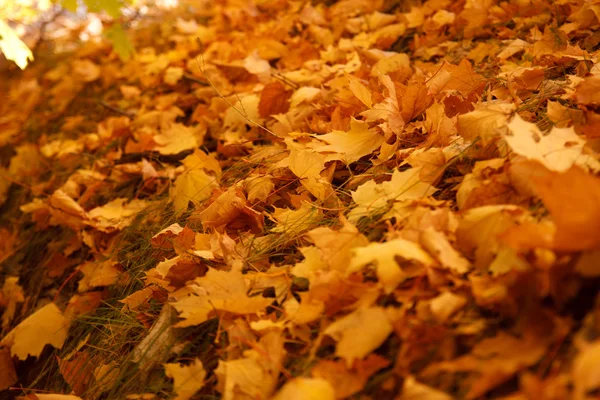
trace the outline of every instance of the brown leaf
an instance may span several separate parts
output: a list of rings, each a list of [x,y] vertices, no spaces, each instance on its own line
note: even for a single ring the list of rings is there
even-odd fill
[[[17,383],[18,379],[17,375],[12,358],[10,353],[10,349],[4,347],[0,347],[0,391],[7,389],[13,385]]]
[[[65,380],[71,387],[71,388],[75,393],[80,394],[85,391],[93,380],[93,372],[94,364],[89,354],[84,351],[79,351],[69,360],[61,360],[59,357],[59,369],[61,374]]]
[[[259,104],[259,114],[263,119],[274,114],[286,113],[288,110],[290,105],[289,100],[292,93],[291,91],[287,91],[282,83],[277,80],[266,85],[261,92]]]

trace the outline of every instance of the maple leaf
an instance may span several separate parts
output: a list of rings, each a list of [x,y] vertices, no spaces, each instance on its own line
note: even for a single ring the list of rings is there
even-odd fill
[[[436,230],[431,226],[421,233],[420,238],[420,242],[424,249],[428,251],[442,266],[458,274],[463,274],[469,271],[471,267],[469,261],[465,258],[456,250],[452,246],[449,242],[447,237],[443,233]]]
[[[247,197],[250,202],[261,201],[266,201],[273,191],[275,185],[271,176],[250,175],[249,177],[244,180],[244,190],[247,195]]]
[[[205,132],[200,126],[196,127],[189,127],[179,123],[173,123],[167,128],[163,128],[159,135],[154,136],[154,140],[157,145],[156,150],[162,154],[177,154],[183,151],[197,148],[202,143]]]
[[[303,202],[301,207],[297,210],[289,210],[276,209],[273,215],[278,222],[278,225],[272,229],[272,232],[284,233],[292,237],[296,237],[305,231],[317,226],[322,217],[322,212],[307,202]]]
[[[284,342],[279,332],[269,332],[259,340],[253,349],[244,351],[243,358],[227,361],[220,360],[215,373],[218,379],[218,384],[217,388],[221,393],[224,400],[234,400],[240,398],[249,398],[263,400],[269,399],[277,384],[277,379],[285,357]]]
[[[14,317],[16,310],[17,304],[25,301],[25,298],[22,286],[18,284],[19,277],[8,276],[5,280],[0,293],[0,303],[4,308],[2,315],[2,327],[4,331],[9,327],[10,323]]]
[[[403,270],[396,261],[397,256],[405,260],[413,260],[425,266],[431,266],[435,262],[427,252],[418,244],[399,238],[383,243],[371,243],[364,247],[359,247],[352,249],[353,255],[348,271],[349,273],[357,271],[369,263],[376,262],[377,276],[383,287],[385,292],[389,294],[404,280],[414,276],[414,272],[410,273]],[[416,274],[423,274],[422,270]]]
[[[36,394],[30,394],[26,396],[17,397],[18,400],[84,400],[79,397],[74,395],[56,394],[42,394],[38,393]]]
[[[203,210],[192,216],[192,219],[196,218],[201,221],[204,228],[214,228],[222,233],[226,225],[232,223],[239,225],[249,226],[254,231],[258,232],[262,231],[263,219],[262,215],[251,208],[247,205],[247,201],[241,190],[233,187],[221,194],[209,205]]]
[[[391,180],[378,184],[373,179],[359,186],[357,190],[352,192],[352,199],[357,206],[350,211],[348,215],[349,221],[354,222],[364,216],[368,216],[371,214],[385,211],[389,201],[399,201],[423,198],[435,193],[435,188],[429,184],[422,182],[419,178],[420,168],[413,168],[401,172],[397,170],[393,171]]]
[[[376,354],[370,354],[363,360],[356,360],[353,365],[353,369],[348,369],[344,361],[340,361],[320,360],[318,364],[312,368],[311,373],[314,377],[325,379],[335,390],[335,394],[337,398],[345,398],[351,396],[363,389],[371,375],[383,368],[387,367],[390,363],[388,360]]]
[[[306,234],[310,239],[322,252],[322,259],[333,271],[346,272],[352,256],[351,250],[355,247],[366,246],[369,243],[365,236],[361,234],[355,226],[342,217],[341,220],[343,226],[337,231],[327,227],[320,227],[312,230]]]
[[[184,365],[176,363],[169,363],[164,365],[166,375],[174,379],[174,386],[173,390],[177,393],[176,400],[186,400],[193,396],[194,394],[204,386],[204,380],[207,373],[204,368],[202,362],[197,358],[189,365]]]
[[[109,27],[104,30],[103,33],[108,39],[112,43],[113,49],[118,55],[122,61],[128,61],[135,52],[134,46],[128,38],[122,25],[115,23]]]
[[[90,60],[86,59],[76,60],[72,61],[72,70],[76,77],[81,80],[85,82],[91,82],[97,80],[100,76],[100,67],[94,63]]]
[[[288,381],[275,395],[272,399],[275,400],[301,400],[308,399],[331,400],[336,399],[336,394],[333,388],[327,380],[319,378],[308,378],[300,377]]]
[[[94,369],[93,359],[88,352],[82,351],[78,351],[69,359],[59,359],[59,370],[63,378],[69,385],[72,389],[74,393],[83,393],[89,386],[93,378],[93,367]]]
[[[468,140],[472,141],[480,137],[484,146],[491,142],[493,139],[497,138],[506,130],[507,118],[508,114],[515,108],[513,104],[496,103],[498,104],[478,105],[475,110],[458,116],[457,124],[458,132],[461,136]]]
[[[589,77],[582,81],[576,86],[574,95],[576,102],[581,104],[600,105],[600,77],[596,75]]]
[[[511,205],[491,205],[471,209],[464,213],[456,233],[457,239],[457,246],[464,255],[474,255],[474,265],[481,268],[487,268],[491,263],[502,246],[500,235],[504,234],[510,227],[526,219],[527,213],[519,207]]]
[[[189,295],[171,303],[184,319],[176,325],[182,327],[197,325],[207,320],[210,313],[214,311],[223,311],[235,314],[256,314],[272,303],[272,299],[257,296],[251,297],[247,295],[247,285],[241,272],[235,269],[229,272],[215,270],[210,268],[204,277],[198,278],[188,285]]]
[[[443,292],[428,303],[433,316],[438,322],[443,323],[447,321],[453,314],[465,306],[467,300],[463,297],[450,292]]]
[[[0,167],[0,207],[5,202],[7,198],[8,192],[12,184],[12,183],[8,178],[8,173],[7,169]]]
[[[369,108],[372,108],[371,92],[361,83],[359,79],[351,75],[348,76],[349,83],[349,87],[353,94],[365,105]]]
[[[4,348],[0,348],[0,390],[4,390],[9,388],[13,385],[18,382],[18,378],[10,352],[10,349],[2,347]]]
[[[259,114],[263,119],[271,115],[284,113],[288,111],[290,106],[289,100],[292,93],[286,90],[284,85],[279,80],[265,85],[261,93],[259,104]]]
[[[350,164],[371,153],[380,147],[384,140],[383,136],[370,129],[367,123],[361,122],[353,118],[351,122],[350,130],[346,132],[340,131],[336,131],[323,135],[312,135],[316,138],[329,144],[326,145],[312,144],[312,149],[322,152],[331,152],[336,153],[336,159],[342,160],[345,164]]]
[[[529,159],[539,161],[547,168],[554,171],[563,172],[567,170],[575,164],[582,166],[587,166],[595,170],[600,170],[600,164],[596,159],[589,155],[583,153],[586,142],[576,134],[573,128],[553,128],[548,135],[543,135],[535,124],[524,121],[519,115],[515,115],[508,125],[511,135],[505,134],[504,138],[514,153],[521,155]]]
[[[16,356],[21,360],[25,360],[29,356],[39,357],[44,347],[48,344],[56,348],[60,349],[67,338],[67,333],[68,327],[65,319],[62,313],[54,303],[49,303],[30,315],[6,335],[0,342],[0,344],[10,347],[11,355]]]
[[[387,95],[382,102],[375,104],[372,108],[361,113],[366,119],[366,122],[373,122],[379,120],[383,120],[380,126],[385,133],[387,128],[388,129],[397,135],[401,134],[401,131],[404,126],[405,122],[401,115],[394,83],[388,75],[380,75],[379,78],[380,83],[387,89]]]
[[[414,376],[409,376],[404,379],[404,382],[401,394],[395,400],[451,400],[453,397],[441,391],[432,388],[417,381]]]
[[[503,234],[504,241],[514,247],[529,246],[537,246],[549,247],[564,250],[574,250],[593,249],[599,245],[598,224],[600,220],[600,213],[597,206],[600,196],[600,179],[583,171],[575,166],[563,173],[549,172],[527,177],[533,180],[535,192],[542,200],[552,216],[555,228],[550,230],[544,229],[544,225],[539,224],[535,225],[531,224],[509,229]]]
[[[131,224],[138,213],[145,209],[148,205],[147,201],[138,199],[129,200],[125,198],[118,198],[109,202],[103,206],[97,207],[91,210],[87,214],[90,220],[85,223],[103,232],[112,232],[116,230],[121,230]]]
[[[387,338],[392,331],[392,325],[385,309],[380,307],[372,307],[359,309],[337,320],[331,324],[324,330],[324,334],[331,336],[337,342],[335,354],[345,359],[347,366],[351,367],[355,359],[362,359],[382,344]]]
[[[598,360],[600,357],[600,342],[596,341],[580,350],[575,359],[574,362],[572,373],[573,382],[575,387],[573,395],[575,400],[584,400],[588,398],[587,394],[600,387],[600,380],[596,372],[597,370]]]
[[[1,19],[0,22],[0,50],[8,60],[14,61],[18,65],[20,69],[25,69],[29,61],[33,61],[34,57],[31,51],[24,42],[20,39],[15,31]]]
[[[196,205],[207,199],[211,196],[213,190],[219,186],[215,177],[208,175],[203,169],[193,169],[184,172],[176,179],[171,193],[171,197],[175,211],[179,214],[187,210],[190,201]]]
[[[79,281],[78,292],[84,292],[94,287],[114,285],[119,279],[119,277],[123,277],[123,271],[119,268],[117,268],[118,263],[108,260],[100,262],[88,262],[79,267],[79,270],[84,274],[84,278]]]
[[[475,374],[470,380],[471,384],[466,399],[476,399],[508,379],[518,371],[536,363],[545,352],[547,344],[532,337],[517,338],[501,331],[496,336],[485,339],[475,345],[471,354],[464,355],[453,360],[434,364],[426,368],[423,375],[429,375],[441,371],[455,372],[462,371],[470,371]]]

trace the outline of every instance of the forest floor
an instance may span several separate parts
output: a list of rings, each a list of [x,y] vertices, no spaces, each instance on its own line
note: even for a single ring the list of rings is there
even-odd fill
[[[180,7],[157,16],[134,16],[127,20],[129,41],[114,47],[102,39],[79,40],[88,34],[82,26],[65,38],[45,38],[36,49],[34,62],[23,71],[11,67],[0,75],[0,297],[0,397],[47,400],[104,399],[397,399],[401,400],[492,399],[522,400],[597,399],[600,392],[600,158],[600,6],[589,0],[432,0],[417,2],[341,0],[337,2],[222,0]],[[127,42],[136,50],[127,60]]]

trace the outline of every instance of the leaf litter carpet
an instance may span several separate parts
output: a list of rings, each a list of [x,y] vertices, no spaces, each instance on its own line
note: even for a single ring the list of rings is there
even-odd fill
[[[136,19],[128,32],[136,54],[124,61],[104,40],[82,43],[73,50],[57,39],[24,71],[8,70],[0,83],[0,259],[2,330],[0,345],[0,388],[3,396],[27,399],[400,399],[596,399],[600,390],[600,177],[600,123],[599,4],[595,1],[486,0],[405,2],[344,0],[335,2],[221,0],[196,4],[153,20]]]

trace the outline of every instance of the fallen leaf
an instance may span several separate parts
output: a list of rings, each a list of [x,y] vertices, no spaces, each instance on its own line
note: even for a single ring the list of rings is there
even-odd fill
[[[362,359],[382,344],[387,338],[392,331],[392,325],[388,317],[384,308],[378,307],[372,307],[357,310],[335,321],[324,330],[324,334],[331,336],[337,342],[335,354],[345,360],[348,367],[351,367],[356,359]]]
[[[436,189],[429,184],[422,182],[419,178],[420,168],[413,168],[404,171],[394,170],[391,180],[378,184],[373,179],[359,186],[357,190],[352,192],[352,198],[357,206],[350,211],[348,218],[350,222],[355,222],[362,217],[367,217],[372,214],[383,213],[387,210],[388,202],[424,198],[434,193]]]
[[[399,238],[383,243],[371,243],[367,246],[354,248],[352,251],[354,255],[348,269],[348,273],[358,271],[362,267],[370,263],[376,263],[376,269],[378,278],[384,289],[385,293],[389,294],[401,283],[405,280],[415,275],[412,267],[410,272],[401,267],[396,260],[396,257],[408,261],[414,261],[425,266],[431,266],[435,262],[423,248],[418,244],[404,239]],[[424,272],[417,272],[418,275]]]
[[[0,303],[4,308],[2,315],[2,329],[7,330],[15,315],[17,305],[24,302],[25,298],[22,286],[18,284],[19,277],[8,276],[10,277],[6,277],[0,293]]]
[[[10,349],[1,346],[0,351],[0,390],[5,390],[9,388],[18,382],[18,378],[11,355]]]
[[[272,299],[259,296],[250,297],[247,293],[247,285],[240,271],[232,271],[228,272],[209,269],[204,277],[197,278],[189,285],[190,293],[186,296],[170,304],[179,312],[183,320],[178,323],[177,327],[183,327],[197,325],[208,320],[209,313],[223,311],[235,314],[256,314],[272,303]]]
[[[600,170],[600,163],[592,157],[583,153],[583,149],[586,143],[584,139],[580,138],[575,132],[573,128],[553,128],[548,135],[544,136],[535,124],[524,121],[519,115],[515,115],[508,125],[510,134],[505,134],[504,138],[514,153],[521,155],[529,159],[539,161],[547,168],[554,171],[563,172],[569,169],[575,164],[581,166],[587,166],[591,167],[595,170]]]
[[[288,381],[275,395],[272,399],[275,400],[302,400],[306,399],[333,400],[337,398],[333,388],[325,379],[317,378],[306,378],[300,377]]]
[[[281,370],[285,355],[282,336],[277,332],[271,332],[263,336],[253,348],[245,351],[242,358],[228,361],[219,360],[218,368],[214,371],[218,381],[217,389],[221,392],[223,400],[234,400],[240,398],[249,398],[261,400],[270,398],[277,385],[277,379]]]
[[[326,145],[314,145],[313,148],[320,152],[330,152],[335,153],[338,158],[348,165],[371,153],[380,147],[383,142],[383,136],[369,128],[368,124],[352,119],[351,122],[351,128],[348,132],[336,131],[323,135],[315,135],[316,138],[327,143]]]
[[[1,345],[10,347],[11,356],[17,356],[18,359],[24,360],[29,356],[38,357],[41,353],[44,347],[48,344],[56,348],[60,349],[67,338],[68,327],[65,319],[62,313],[54,303],[48,303],[48,304],[34,312],[20,323],[3,338],[0,342]]]
[[[174,392],[178,394],[174,399],[181,400],[186,400],[193,396],[194,394],[204,386],[204,380],[207,373],[204,368],[202,363],[197,357],[192,363],[188,365],[173,363],[164,364],[165,371],[166,375],[174,380]]]

